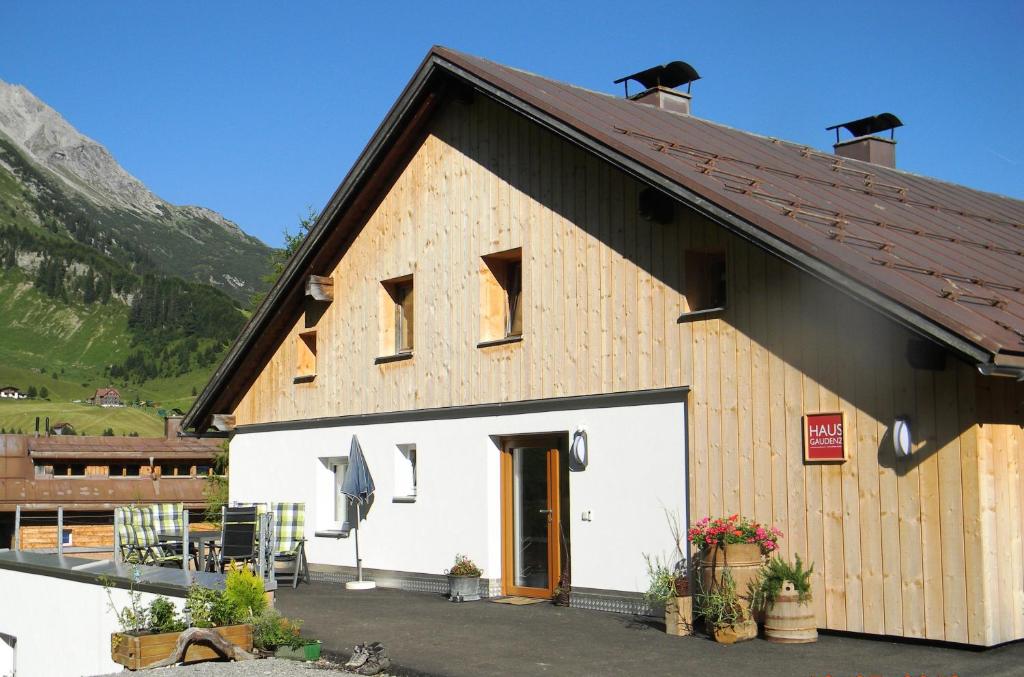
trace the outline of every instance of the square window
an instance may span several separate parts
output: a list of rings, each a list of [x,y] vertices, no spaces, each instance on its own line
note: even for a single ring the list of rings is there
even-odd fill
[[[481,341],[486,342],[520,338],[523,333],[522,254],[521,247],[512,250],[484,256],[480,270],[481,308]]]
[[[727,279],[726,256],[724,252],[687,251],[685,255],[685,313],[707,312],[724,309],[726,305]]]
[[[412,275],[381,282],[382,289],[380,307],[380,356],[392,355],[411,355],[414,348],[414,288]]]
[[[417,461],[416,446],[412,444],[400,444],[395,446],[394,463],[394,484],[393,497],[397,500],[415,501],[417,493]]]
[[[317,341],[317,332],[314,330],[301,332],[298,336],[296,342],[296,379],[309,379],[316,375]]]

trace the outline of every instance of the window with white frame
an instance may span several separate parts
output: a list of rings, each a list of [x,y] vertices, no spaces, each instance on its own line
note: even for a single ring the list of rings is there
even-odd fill
[[[330,465],[330,469],[333,475],[333,522],[340,527],[347,520],[348,504],[348,500],[345,494],[341,493],[341,489],[344,483],[345,477],[348,467],[348,458],[333,459]]]
[[[394,486],[393,495],[395,501],[414,502],[417,494],[417,454],[415,444],[400,444],[395,446],[394,459]]]
[[[350,521],[349,514],[349,501],[340,491],[343,484],[348,467],[348,458],[343,456],[334,456],[330,457],[320,457],[315,476],[315,530],[320,531],[335,531],[343,529],[346,521]]]

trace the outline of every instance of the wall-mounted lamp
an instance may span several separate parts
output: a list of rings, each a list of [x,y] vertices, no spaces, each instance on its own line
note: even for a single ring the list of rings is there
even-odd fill
[[[900,416],[895,419],[892,430],[894,449],[897,457],[908,457],[913,452],[912,445],[913,441],[909,418],[905,416]]]
[[[589,461],[589,454],[587,433],[586,428],[581,426],[574,432],[570,448],[570,469],[576,471],[581,471],[586,469]]]

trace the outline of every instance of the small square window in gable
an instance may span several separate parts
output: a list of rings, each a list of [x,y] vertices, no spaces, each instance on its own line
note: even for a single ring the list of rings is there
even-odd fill
[[[482,256],[480,271],[480,338],[483,343],[506,340],[517,340],[523,336],[522,248],[517,248],[508,251]]]
[[[316,330],[308,330],[299,333],[296,339],[296,368],[294,381],[299,382],[311,381],[315,377],[317,368],[317,354],[318,350]]]
[[[379,305],[379,334],[380,338],[378,362],[389,361],[387,357],[411,357],[414,347],[415,325],[413,275],[409,275],[398,278],[382,281]]]
[[[685,279],[684,296],[685,306],[683,318],[696,313],[709,313],[725,309],[727,300],[727,277],[726,254],[722,251],[687,251],[685,255]]]

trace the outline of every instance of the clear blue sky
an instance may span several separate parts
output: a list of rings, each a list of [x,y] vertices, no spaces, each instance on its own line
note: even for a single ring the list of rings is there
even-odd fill
[[[616,77],[677,58],[691,62],[705,78],[694,85],[694,114],[736,127],[830,149],[828,125],[884,111],[896,112],[907,126],[897,131],[899,167],[1024,199],[1024,2],[999,2],[577,2],[339,2],[10,2],[0,5],[0,78],[26,86],[83,132],[107,146],[121,164],[166,200],[215,208],[273,246],[280,246],[284,227],[293,230],[306,205],[322,207],[432,44],[444,45],[589,88],[617,94]]]

